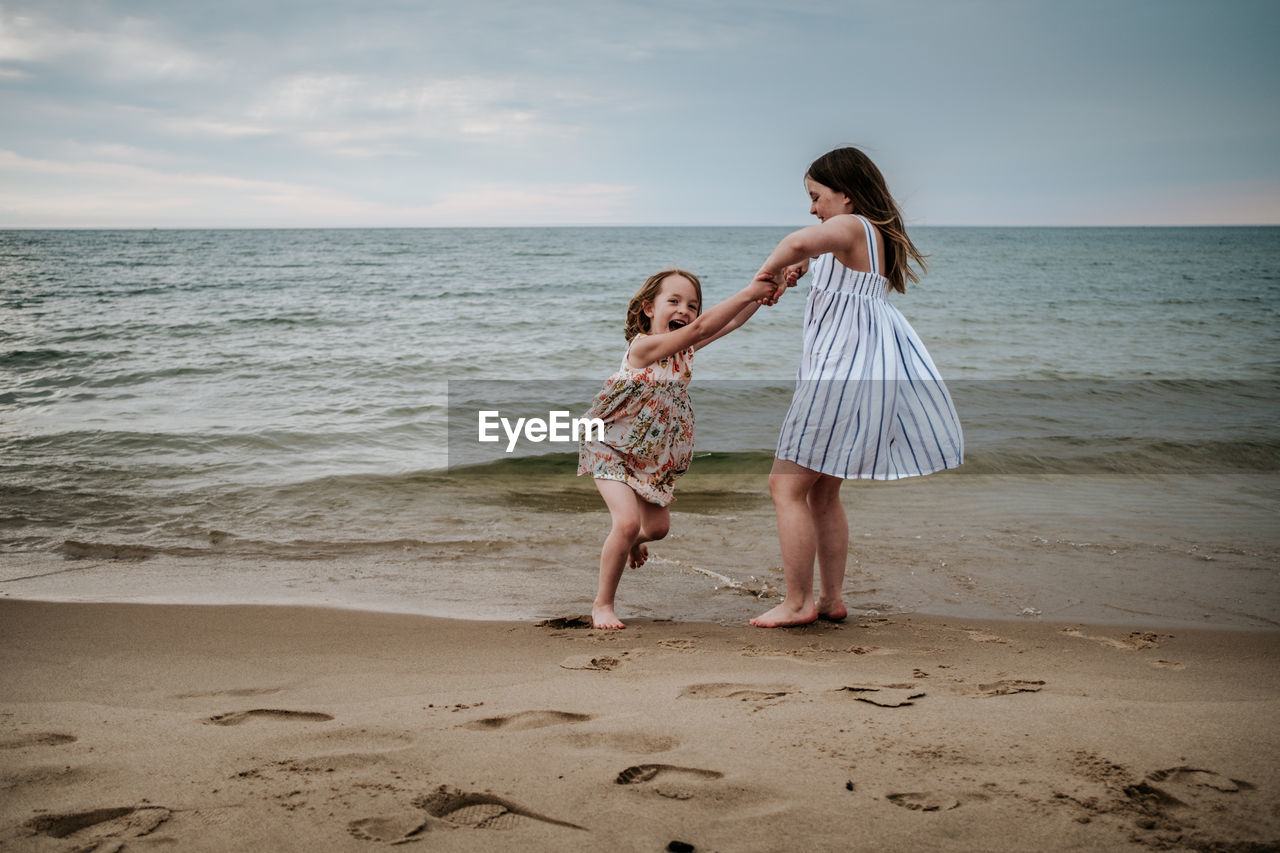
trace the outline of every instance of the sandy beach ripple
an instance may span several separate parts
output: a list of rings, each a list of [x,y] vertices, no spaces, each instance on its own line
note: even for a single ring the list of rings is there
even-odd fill
[[[1264,850],[1280,844],[1280,772],[1277,768],[1280,634],[1262,631],[1151,630],[1146,627],[948,620],[912,615],[871,618],[786,631],[637,619],[626,633],[569,628],[572,622],[462,622],[421,616],[288,607],[79,604],[0,601],[0,847],[13,850],[244,849],[369,851],[403,845],[443,851],[568,849],[741,851],[810,850]],[[564,666],[564,661],[606,660],[618,666]]]

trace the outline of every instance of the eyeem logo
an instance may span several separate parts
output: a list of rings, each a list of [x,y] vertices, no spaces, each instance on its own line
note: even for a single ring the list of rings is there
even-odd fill
[[[557,410],[549,411],[547,419],[535,417],[515,419],[514,423],[496,410],[480,410],[478,414],[478,441],[483,443],[498,442],[502,439],[497,431],[500,426],[507,438],[506,453],[512,453],[521,435],[529,442],[539,443],[544,441],[565,443],[578,442],[584,439],[602,441],[604,437],[605,422],[598,418],[571,417],[571,412]]]

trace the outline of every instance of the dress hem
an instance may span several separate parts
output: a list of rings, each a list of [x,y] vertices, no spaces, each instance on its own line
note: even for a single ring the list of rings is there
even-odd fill
[[[609,480],[623,483],[632,489],[637,495],[641,499],[648,503],[663,507],[668,506],[676,500],[674,495],[663,500],[656,500],[646,494],[638,487],[636,483],[625,477],[608,476],[602,475],[590,471],[578,470],[577,477],[590,476],[594,480]]]
[[[926,470],[915,472],[892,474],[858,473],[837,473],[833,471],[827,471],[804,464],[797,459],[781,455],[775,453],[775,459],[790,462],[809,471],[846,480],[873,480],[885,482],[926,476],[946,470],[953,470],[962,466],[963,458],[952,464],[945,464]]]

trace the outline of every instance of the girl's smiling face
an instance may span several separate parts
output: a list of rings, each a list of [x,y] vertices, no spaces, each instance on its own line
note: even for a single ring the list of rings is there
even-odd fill
[[[693,283],[682,275],[673,273],[664,278],[653,302],[645,304],[643,311],[650,321],[650,334],[660,334],[675,330],[689,324],[700,314],[697,292]]]
[[[824,222],[829,218],[842,214],[848,214],[853,212],[853,205],[848,196],[806,177],[805,183],[811,202],[810,213]]]

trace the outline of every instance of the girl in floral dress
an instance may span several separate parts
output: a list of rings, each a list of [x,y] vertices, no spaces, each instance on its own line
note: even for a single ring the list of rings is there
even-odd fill
[[[773,281],[760,278],[703,314],[701,284],[695,275],[680,269],[668,269],[651,276],[629,302],[625,332],[628,345],[619,370],[607,380],[586,416],[605,422],[604,438],[581,443],[578,474],[592,476],[611,514],[611,529],[602,547],[597,593],[591,614],[595,628],[618,629],[626,627],[614,613],[615,594],[625,566],[640,567],[648,557],[646,542],[664,538],[669,530],[669,509],[675,481],[688,469],[693,449],[693,415],[687,392],[695,351],[742,325],[776,289]]]

